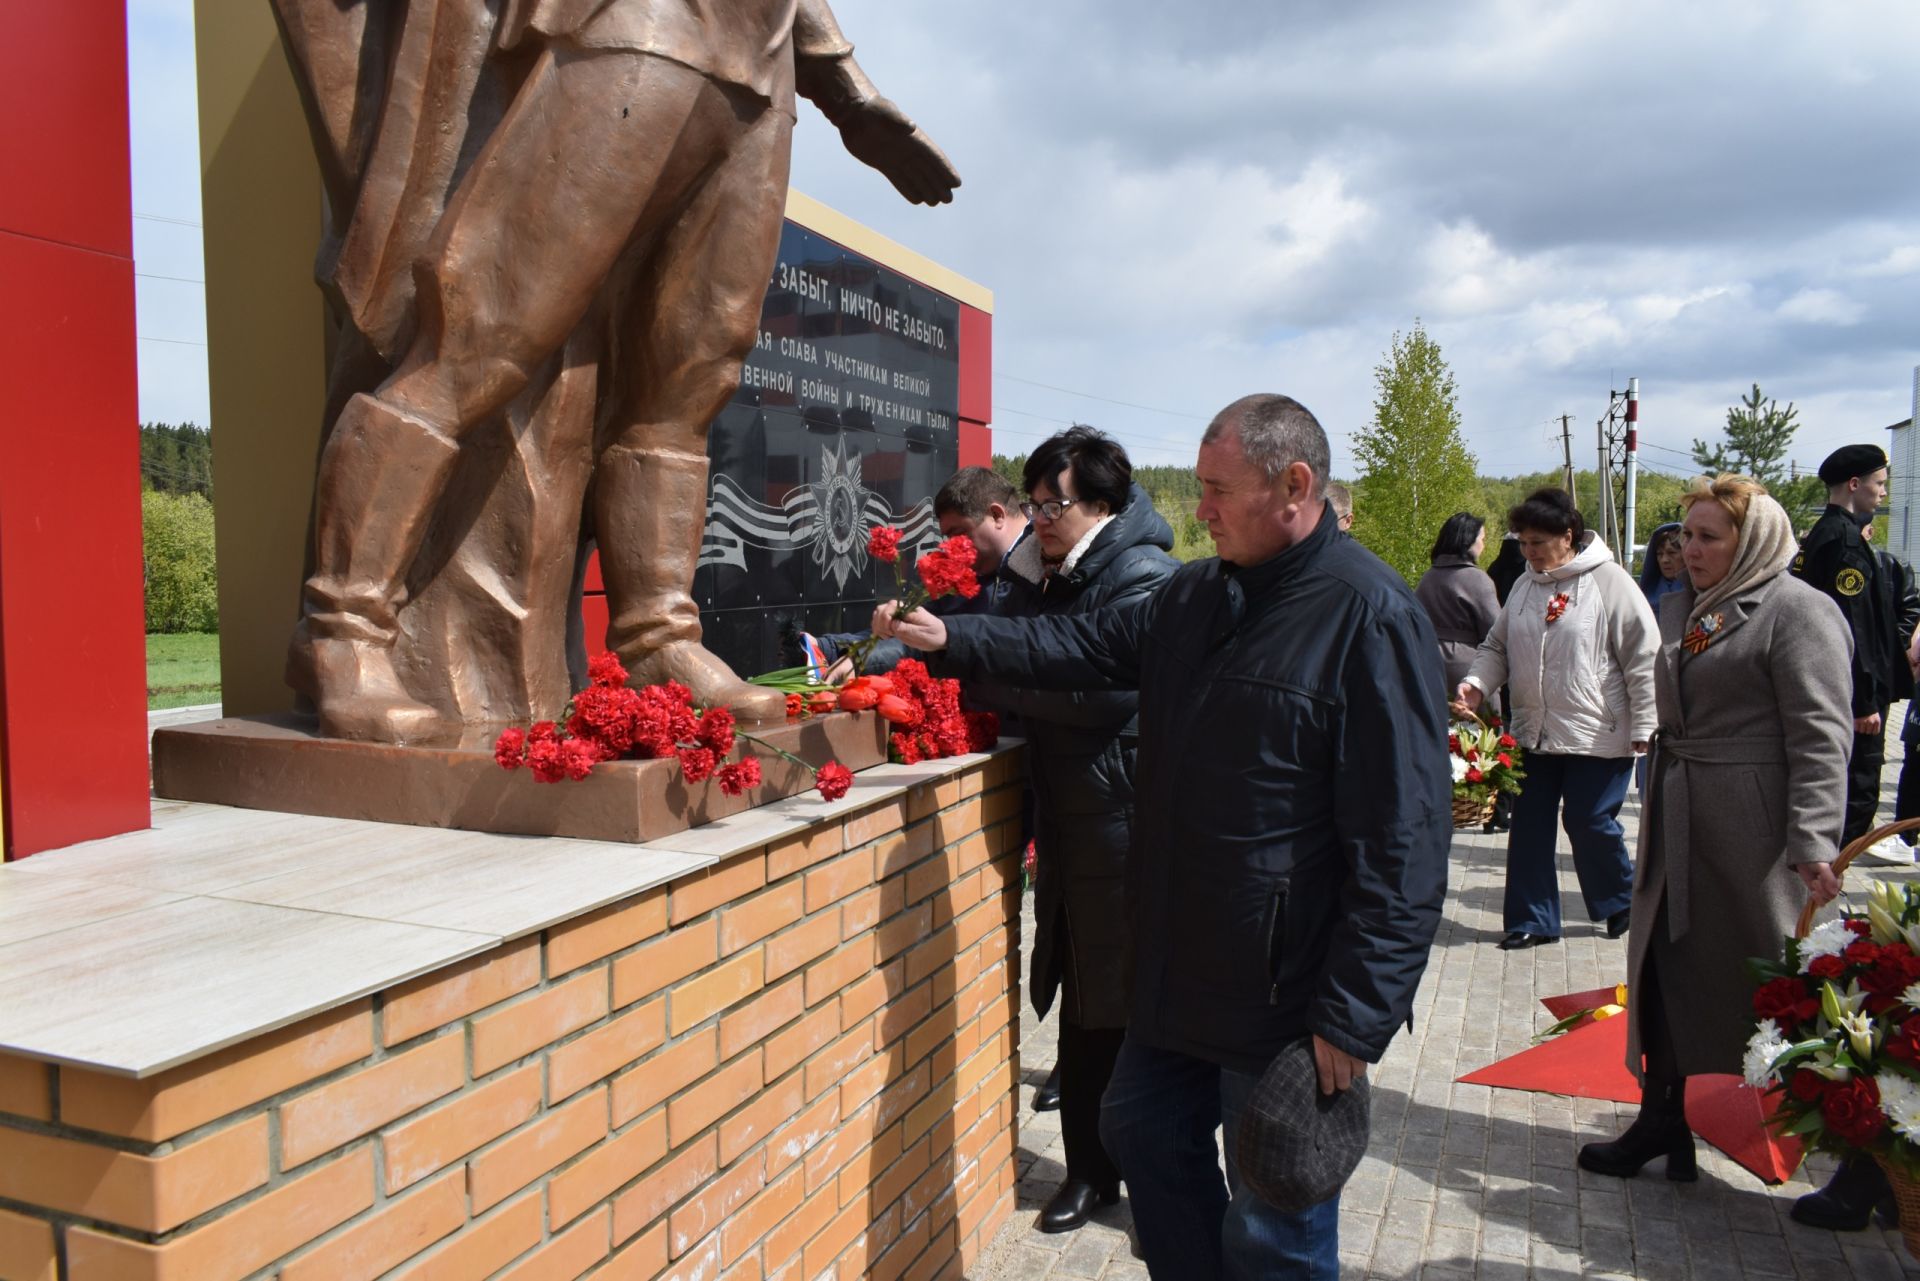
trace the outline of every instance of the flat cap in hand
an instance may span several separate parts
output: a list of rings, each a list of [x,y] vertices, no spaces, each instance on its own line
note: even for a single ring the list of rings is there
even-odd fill
[[[1320,1091],[1310,1037],[1292,1042],[1272,1061],[1250,1095],[1238,1123],[1236,1157],[1242,1181],[1265,1201],[1285,1213],[1297,1213],[1337,1195],[1366,1151],[1369,1134],[1369,1087],[1364,1078],[1356,1079],[1348,1089],[1327,1096]]]

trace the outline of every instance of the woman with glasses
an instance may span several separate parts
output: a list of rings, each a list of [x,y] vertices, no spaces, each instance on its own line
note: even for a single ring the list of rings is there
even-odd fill
[[[1490,693],[1508,685],[1511,701],[1509,731],[1525,751],[1525,781],[1514,805],[1509,835],[1502,949],[1529,948],[1558,941],[1562,925],[1553,830],[1558,818],[1568,835],[1587,913],[1615,939],[1628,930],[1633,873],[1618,817],[1636,756],[1645,752],[1655,726],[1653,667],[1658,645],[1657,621],[1638,586],[1585,524],[1570,495],[1558,488],[1538,489],[1508,514],[1529,570],[1514,586],[1456,694],[1455,713],[1473,715]]]
[[[1040,1230],[1059,1233],[1080,1227],[1098,1206],[1118,1201],[1120,1175],[1098,1136],[1099,1110],[1126,1024],[1124,870],[1131,829],[1138,694],[1133,691],[1061,692],[1020,689],[996,694],[1021,710],[1028,737],[1028,764],[1035,805],[1035,935],[1031,965],[1030,996],[1041,1017],[1060,998],[1059,1103],[1067,1169],[1065,1182],[1041,1212]],[[1008,558],[1008,569],[1026,595],[1009,602],[1008,614],[1088,613],[1152,593],[1178,568],[1170,554],[1173,532],[1131,477],[1131,463],[1121,446],[1093,428],[1078,426],[1046,440],[1027,460],[1024,476],[1031,533]]]

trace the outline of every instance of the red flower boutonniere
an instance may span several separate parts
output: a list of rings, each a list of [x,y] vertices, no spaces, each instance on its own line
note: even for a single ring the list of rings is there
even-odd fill
[[[1699,654],[1707,648],[1723,625],[1724,617],[1718,613],[1701,616],[1693,628],[1683,636],[1682,643],[1690,654]]]
[[[1545,613],[1545,620],[1547,624],[1552,624],[1558,621],[1564,614],[1570,604],[1570,595],[1564,591],[1553,596],[1548,602]]]

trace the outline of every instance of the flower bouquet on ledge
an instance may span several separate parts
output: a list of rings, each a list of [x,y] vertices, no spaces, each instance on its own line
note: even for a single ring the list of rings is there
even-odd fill
[[[1872,882],[1863,914],[1845,914],[1787,940],[1783,961],[1752,959],[1748,964],[1759,985],[1752,1001],[1758,1025],[1748,1044],[1743,1065],[1747,1083],[1776,1096],[1775,1126],[1813,1146],[1841,1154],[1869,1155],[1884,1168],[1895,1190],[1909,1252],[1920,1258],[1920,886]]]
[[[1497,797],[1501,792],[1517,794],[1521,789],[1523,755],[1512,735],[1506,734],[1498,717],[1456,722],[1449,733],[1450,764],[1452,771],[1452,809],[1455,829],[1477,829],[1491,818]]]
[[[571,700],[560,723],[544,720],[527,729],[508,728],[495,740],[495,761],[507,771],[527,766],[538,783],[585,779],[597,763],[622,759],[677,759],[683,780],[690,785],[713,780],[723,794],[735,797],[760,784],[763,772],[759,758],[747,755],[725,764],[739,740],[752,743],[808,770],[809,763],[739,728],[727,707],[694,708],[690,690],[674,681],[637,689],[627,686],[628,673],[613,653],[602,653],[589,662],[590,685]],[[834,760],[814,769],[815,787],[829,802],[845,795],[851,784],[851,772]]]

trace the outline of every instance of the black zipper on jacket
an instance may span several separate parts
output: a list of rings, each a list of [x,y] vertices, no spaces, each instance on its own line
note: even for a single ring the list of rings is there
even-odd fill
[[[1271,982],[1269,1005],[1279,1005],[1282,994],[1280,980],[1284,937],[1284,928],[1290,884],[1290,878],[1280,878],[1273,896],[1272,913],[1268,933],[1267,957]]]

